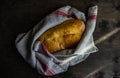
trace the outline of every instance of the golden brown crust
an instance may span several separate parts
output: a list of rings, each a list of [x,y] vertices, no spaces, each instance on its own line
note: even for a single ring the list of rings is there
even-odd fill
[[[77,45],[80,40],[83,33],[85,29],[85,25],[84,22],[78,19],[71,19],[73,20],[69,20],[65,21],[62,23],[54,27],[49,29],[42,34],[38,39],[39,41],[43,42],[44,46],[45,45],[49,52],[53,53],[62,49],[65,49],[75,45]]]

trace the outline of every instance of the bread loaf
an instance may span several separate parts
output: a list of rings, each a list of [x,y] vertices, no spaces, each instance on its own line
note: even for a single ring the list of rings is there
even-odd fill
[[[65,21],[58,25],[54,27],[49,29],[42,34],[38,39],[40,41],[45,45],[49,52],[53,53],[60,50],[69,48],[78,44],[81,38],[83,33],[85,30],[85,25],[83,21],[78,19],[73,19]]]

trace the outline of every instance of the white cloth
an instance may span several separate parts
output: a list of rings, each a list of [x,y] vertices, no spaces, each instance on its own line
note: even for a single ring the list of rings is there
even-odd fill
[[[41,74],[48,76],[53,76],[51,75],[59,74],[59,73],[67,71],[68,67],[76,64],[79,63],[84,60],[88,57],[90,53],[96,52],[98,50],[96,46],[94,44],[93,37],[92,35],[95,28],[97,12],[98,7],[96,6],[91,7],[89,8],[87,20],[84,18],[86,18],[84,13],[70,6],[67,6],[60,8],[53,12],[47,16],[42,20],[31,30],[29,32],[20,34],[16,39],[15,43],[18,50],[18,51],[25,60],[27,62]],[[74,51],[74,53],[69,55],[70,56],[62,60],[57,58],[57,56],[50,53],[42,43],[38,41],[36,41],[39,36],[48,29],[57,25],[58,24],[59,24],[66,20],[73,19],[71,18],[75,18],[83,20],[85,23],[86,21],[86,30],[83,36],[81,41],[79,43],[75,50],[71,50],[69,51]],[[63,50],[67,52],[69,50]],[[63,55],[61,54],[60,54],[61,56]]]

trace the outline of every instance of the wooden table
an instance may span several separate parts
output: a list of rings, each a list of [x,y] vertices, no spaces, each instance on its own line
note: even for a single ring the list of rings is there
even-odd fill
[[[120,31],[115,31],[120,28],[120,1],[118,0],[68,0],[47,0],[49,1],[41,0],[3,0],[3,2],[1,2],[0,9],[1,10],[0,17],[0,64],[1,75],[5,78],[105,78],[116,77],[120,76],[120,58],[119,60],[120,54]],[[42,76],[35,71],[37,70],[35,70],[28,65],[19,54],[16,49],[14,43],[15,39],[19,33],[27,32],[29,30],[48,14],[56,9],[65,5],[69,5],[74,7],[86,13],[89,6],[96,5],[98,5],[99,9],[98,12],[98,16],[96,28],[94,34],[94,39],[95,41],[103,38],[103,40],[99,43],[95,45],[99,48],[99,51],[90,55],[86,60],[74,66],[69,68],[68,71],[52,77],[48,77]],[[114,33],[104,40],[103,36],[104,37],[108,36],[111,32],[116,32]]]

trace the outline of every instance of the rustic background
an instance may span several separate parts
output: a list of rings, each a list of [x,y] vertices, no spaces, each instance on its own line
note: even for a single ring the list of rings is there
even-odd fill
[[[110,37],[104,41],[103,41],[96,45],[99,49],[99,51],[90,55],[86,60],[74,66],[69,68],[68,71],[58,75],[56,75],[52,77],[46,77],[39,74],[24,61],[17,51],[14,43],[15,39],[19,33],[27,32],[29,30],[48,14],[58,8],[66,5],[70,5],[86,13],[87,14],[88,7],[94,5],[98,5],[99,9],[98,12],[98,16],[96,28],[94,34],[94,40],[98,40],[100,38],[104,35],[109,33],[115,29],[120,27],[120,0],[4,0],[0,2],[0,72],[1,78],[67,78],[116,78],[120,78],[120,31]]]

